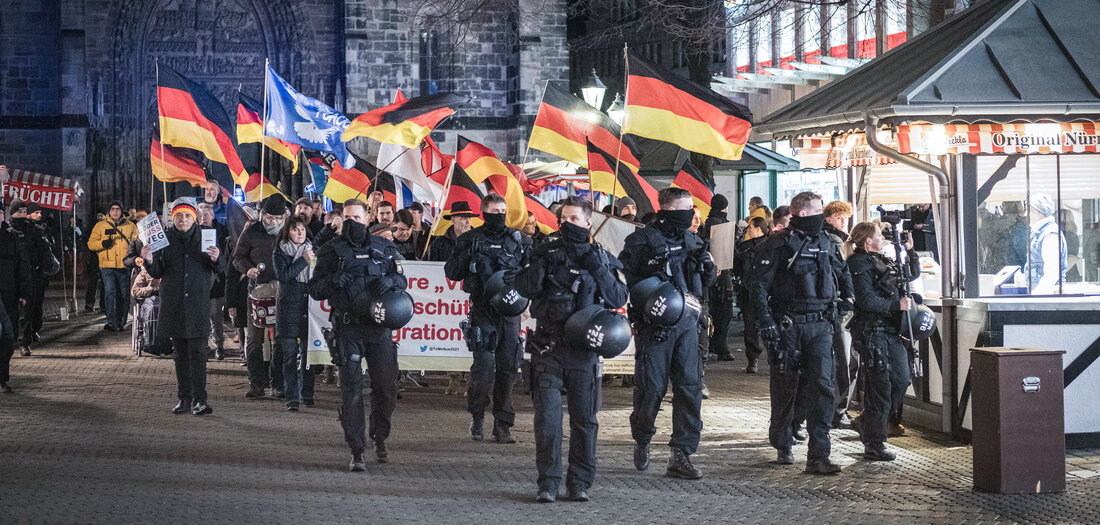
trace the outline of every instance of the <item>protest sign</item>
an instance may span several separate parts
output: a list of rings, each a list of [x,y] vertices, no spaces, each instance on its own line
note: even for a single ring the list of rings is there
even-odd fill
[[[156,252],[168,246],[169,242],[165,234],[163,226],[159,220],[157,214],[153,212],[138,222],[138,229],[139,237],[145,246],[149,246],[152,252]]]

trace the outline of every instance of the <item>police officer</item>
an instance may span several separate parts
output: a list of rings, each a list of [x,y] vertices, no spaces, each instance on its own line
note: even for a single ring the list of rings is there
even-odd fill
[[[848,242],[853,251],[848,261],[855,297],[855,313],[851,325],[854,346],[860,355],[864,389],[864,408],[854,426],[859,429],[864,446],[864,459],[872,461],[893,461],[896,455],[886,450],[888,416],[901,408],[910,380],[907,346],[901,338],[902,312],[911,310],[914,306],[911,298],[899,296],[899,266],[881,253],[885,241],[881,229],[872,222],[859,223],[852,230]],[[915,280],[920,274],[919,262],[910,237],[905,246],[911,275]]]
[[[355,299],[380,297],[391,291],[405,289],[406,283],[400,264],[401,258],[392,242],[368,233],[368,206],[358,198],[344,202],[341,235],[322,246],[316,254],[317,264],[308,285],[310,294],[314,299],[330,301],[334,340],[328,342],[335,347],[334,362],[339,367],[342,399],[339,413],[345,437],[352,454],[349,470],[357,473],[366,469],[363,456],[366,445],[366,433],[364,417],[362,358],[367,360],[371,387],[370,438],[374,443],[377,460],[381,463],[387,462],[388,456],[384,441],[389,436],[391,416],[394,411],[397,393],[397,357],[391,329],[369,322]]]
[[[492,397],[492,411],[494,422],[492,437],[497,443],[516,443],[510,432],[515,416],[511,398],[514,379],[522,352],[519,337],[520,315],[504,315],[493,308],[486,284],[495,272],[503,271],[505,286],[513,286],[515,274],[528,262],[532,243],[530,239],[517,230],[507,227],[505,223],[507,208],[505,199],[498,194],[491,193],[482,198],[481,209],[484,224],[459,236],[453,251],[444,268],[446,276],[453,281],[463,281],[462,290],[469,293],[471,305],[466,341],[474,359],[471,368],[467,403],[472,419],[470,433],[473,440],[482,441],[484,412]]]
[[[673,426],[666,476],[699,480],[703,473],[691,464],[689,456],[697,450],[702,425],[700,413],[701,397],[701,359],[698,347],[699,323],[699,296],[715,279],[714,265],[700,238],[689,231],[694,214],[692,196],[686,189],[669,187],[660,191],[658,197],[660,209],[654,223],[629,235],[619,256],[627,282],[630,287],[651,276],[672,284],[685,300],[684,313],[670,326],[660,326],[647,322],[638,310],[637,298],[631,297],[631,321],[635,327],[637,348],[634,381],[633,411],[630,417],[632,436],[635,441],[634,464],[638,470],[648,469],[651,437],[656,433],[655,420],[670,380],[673,388],[672,410]]]
[[[536,461],[538,472],[538,502],[555,501],[562,478],[561,458],[562,422],[561,391],[566,391],[570,425],[569,466],[566,478],[567,497],[574,501],[588,501],[587,491],[594,481],[596,462],[595,450],[598,426],[596,416],[600,383],[598,376],[598,355],[592,350],[567,343],[564,326],[573,313],[592,304],[599,304],[610,309],[620,308],[626,302],[627,290],[620,262],[600,246],[590,241],[592,207],[589,201],[570,195],[559,210],[559,238],[546,242],[533,250],[530,262],[516,276],[516,290],[532,300],[531,313],[537,320],[536,331],[531,335],[532,361],[532,394],[535,415]]]
[[[778,464],[793,464],[792,444],[792,426],[801,375],[803,382],[809,433],[809,444],[806,471],[817,474],[836,474],[841,468],[830,461],[830,427],[835,410],[835,372],[832,351],[833,321],[839,310],[850,311],[851,281],[838,247],[822,229],[824,222],[822,197],[810,191],[795,195],[790,205],[791,222],[789,227],[772,234],[757,248],[755,259],[747,277],[750,300],[756,310],[759,335],[769,349],[771,405],[769,441],[777,450]]]

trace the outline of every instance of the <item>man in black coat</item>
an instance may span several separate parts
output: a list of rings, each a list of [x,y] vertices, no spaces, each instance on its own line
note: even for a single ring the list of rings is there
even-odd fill
[[[214,357],[219,360],[224,360],[224,326],[223,322],[226,299],[225,291],[226,287],[226,277],[225,264],[220,264],[215,272],[214,281],[210,293],[210,310],[211,336],[215,343]],[[214,207],[207,203],[202,203],[198,205],[199,225],[202,229],[214,229],[216,245],[222,253],[228,254],[228,229],[222,224],[215,220]]]
[[[148,245],[142,249],[142,257],[149,262],[147,269],[150,276],[162,279],[160,293],[162,304],[158,321],[159,334],[171,339],[174,351],[179,403],[172,410],[173,414],[191,413],[196,416],[213,413],[207,401],[206,380],[207,340],[209,333],[210,291],[219,262],[220,251],[215,244],[203,251],[201,228],[196,226],[197,208],[193,198],[183,197],[174,202],[171,213],[173,223],[165,232],[170,244],[154,254]]]
[[[465,201],[454,202],[449,213],[443,215],[443,220],[450,220],[452,224],[443,235],[432,238],[428,245],[427,255],[423,260],[442,262],[447,261],[450,257],[458,237],[471,229],[470,221],[473,216],[477,218],[478,214],[474,213]]]
[[[281,195],[275,195],[264,200],[259,220],[248,225],[241,234],[233,254],[233,266],[250,280],[249,291],[257,285],[269,283],[275,278],[273,263],[273,255],[276,242],[276,235],[282,227],[287,211],[286,201]],[[282,366],[271,367],[270,363],[281,363],[281,356],[277,355],[276,345],[272,345],[271,362],[266,362],[263,355],[263,342],[268,337],[266,327],[255,326],[250,322],[246,328],[245,353],[248,372],[249,390],[245,397],[253,399],[265,397],[265,388],[270,385],[272,389],[272,395],[278,396],[282,388]]]
[[[44,228],[35,221],[30,218],[31,214],[41,209],[37,204],[14,200],[10,212],[11,218],[10,223],[18,238],[25,256],[31,268],[31,278],[32,292],[23,308],[19,327],[21,351],[22,356],[31,356],[30,346],[39,340],[39,333],[42,323],[42,313],[45,291],[50,277],[61,269]]]
[[[710,352],[716,354],[719,361],[729,361],[733,359],[729,349],[728,338],[729,328],[733,315],[734,288],[731,269],[718,272],[716,281],[708,290],[708,303],[713,325],[713,332],[710,337]],[[715,194],[710,201],[711,210],[700,233],[700,238],[709,243],[711,239],[711,227],[729,222],[727,215],[728,200],[723,194]]]
[[[11,393],[10,380],[10,360],[13,355],[19,326],[20,308],[33,293],[31,269],[25,257],[16,233],[4,219],[4,210],[0,207],[0,275],[5,276],[0,281],[0,393]]]

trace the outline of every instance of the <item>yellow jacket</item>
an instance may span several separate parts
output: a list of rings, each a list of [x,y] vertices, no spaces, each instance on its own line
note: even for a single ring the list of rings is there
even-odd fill
[[[99,268],[124,268],[123,260],[127,253],[129,242],[137,238],[137,229],[135,224],[123,218],[116,226],[109,218],[96,223],[89,237],[88,244],[89,250],[98,253]],[[105,240],[109,246],[104,246]]]

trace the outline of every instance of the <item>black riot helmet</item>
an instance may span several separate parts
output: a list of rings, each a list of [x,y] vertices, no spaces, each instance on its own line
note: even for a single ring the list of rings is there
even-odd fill
[[[685,297],[671,283],[662,281],[655,277],[649,277],[635,284],[630,293],[630,301],[633,307],[641,309],[644,320],[662,326],[673,326],[679,321],[685,310]]]
[[[377,325],[392,329],[399,329],[406,325],[411,319],[413,315],[413,301],[410,295],[404,290],[394,290],[377,297],[372,297],[368,294],[361,294],[355,299],[353,307],[356,316]]]
[[[913,340],[918,341],[927,339],[934,333],[936,326],[936,320],[934,312],[927,306],[921,304],[916,306],[908,312],[908,316],[911,320]],[[908,335],[908,329],[903,325],[901,335]],[[903,323],[905,318],[903,315]]]
[[[566,322],[564,330],[567,343],[574,348],[586,348],[595,352],[604,358],[612,358],[617,356],[625,350],[631,341],[632,333],[630,322],[623,316],[607,309],[597,304],[592,304],[581,309],[572,314]]]
[[[507,285],[504,280],[504,270],[495,272],[486,282],[485,287],[485,296],[490,297],[490,305],[499,313],[504,316],[514,316],[519,315],[525,311],[530,303],[529,299],[522,296],[513,288]]]

